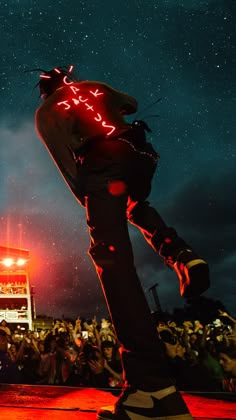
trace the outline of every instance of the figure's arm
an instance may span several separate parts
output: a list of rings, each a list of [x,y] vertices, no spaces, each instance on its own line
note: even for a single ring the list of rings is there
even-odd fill
[[[123,379],[122,372],[117,372],[112,369],[107,362],[105,358],[104,361],[104,367],[113,377],[115,379],[121,382]]]
[[[115,94],[118,95],[121,103],[121,111],[122,115],[128,115],[136,113],[138,108],[138,104],[137,100],[133,97],[126,94],[127,93],[120,92],[116,90],[112,89]]]
[[[48,111],[41,107],[35,112],[35,125],[36,131],[39,137],[42,141],[49,153],[52,159],[56,165],[70,189],[75,197],[79,200],[77,193],[77,169],[76,164],[71,151],[67,145],[58,143],[56,138],[52,138],[48,133],[45,127],[44,121],[47,121],[48,115]]]

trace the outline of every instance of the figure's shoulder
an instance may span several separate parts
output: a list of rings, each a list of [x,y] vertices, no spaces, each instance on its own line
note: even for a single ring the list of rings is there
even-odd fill
[[[36,109],[35,113],[35,117],[37,120],[39,116],[42,115],[43,111],[44,113],[44,108],[45,102],[41,104],[40,104],[38,108]]]
[[[63,100],[66,92],[68,91],[69,85],[68,86],[64,86],[58,89],[51,95],[40,104],[36,111],[36,115],[41,115],[47,112],[53,108],[58,101]]]
[[[73,83],[74,86],[80,88],[78,87],[85,88],[98,88],[103,89],[101,88],[108,90],[112,90],[112,87],[105,83],[100,81],[84,80],[85,81],[76,82],[78,83]]]

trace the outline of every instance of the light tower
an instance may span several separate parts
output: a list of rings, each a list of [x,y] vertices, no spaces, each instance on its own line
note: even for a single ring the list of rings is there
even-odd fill
[[[0,246],[0,321],[4,319],[9,323],[14,324],[24,324],[26,328],[32,330],[32,315],[31,292],[29,280],[28,264],[29,258],[29,251],[24,249],[5,246]]]
[[[157,288],[159,284],[157,283],[155,284],[151,287],[149,288],[149,292],[153,292],[152,293],[156,307],[156,310],[157,314],[161,314],[162,312],[162,310],[159,299],[157,292]]]

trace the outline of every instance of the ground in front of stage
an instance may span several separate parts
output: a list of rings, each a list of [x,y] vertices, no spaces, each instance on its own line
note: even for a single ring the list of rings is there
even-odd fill
[[[100,390],[91,388],[84,388],[49,386],[13,385],[1,384],[0,389],[1,396],[0,403],[0,420],[31,420],[37,417],[37,420],[65,420],[67,415],[72,420],[96,420],[96,412],[100,407],[105,406],[112,405],[117,398],[117,391]],[[210,420],[214,419],[221,420],[236,420],[236,397],[231,394],[221,394],[213,393],[209,394],[191,393],[183,393],[183,397],[191,413],[195,420]]]

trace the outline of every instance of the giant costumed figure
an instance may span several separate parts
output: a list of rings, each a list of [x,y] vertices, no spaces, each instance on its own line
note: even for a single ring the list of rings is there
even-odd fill
[[[179,280],[181,296],[186,297],[198,296],[209,287],[209,275],[208,264],[179,236],[174,228],[168,226],[158,212],[147,200],[151,190],[151,184],[159,156],[146,138],[147,125],[141,121],[127,122],[124,116],[136,113],[137,109],[136,99],[101,82],[75,80],[72,66],[67,69],[58,67],[48,71],[42,70],[38,84],[43,102],[36,112],[35,121],[37,133],[46,147],[64,179],[77,200],[86,210],[87,224],[91,241],[89,253],[94,263],[121,348],[124,382],[124,388],[114,408],[103,408],[98,412],[97,419],[142,420],[146,419],[191,420],[191,415],[168,372],[167,362],[135,267],[131,242],[128,230],[128,222],[136,226],[142,233],[147,241],[168,266],[173,269]]]

